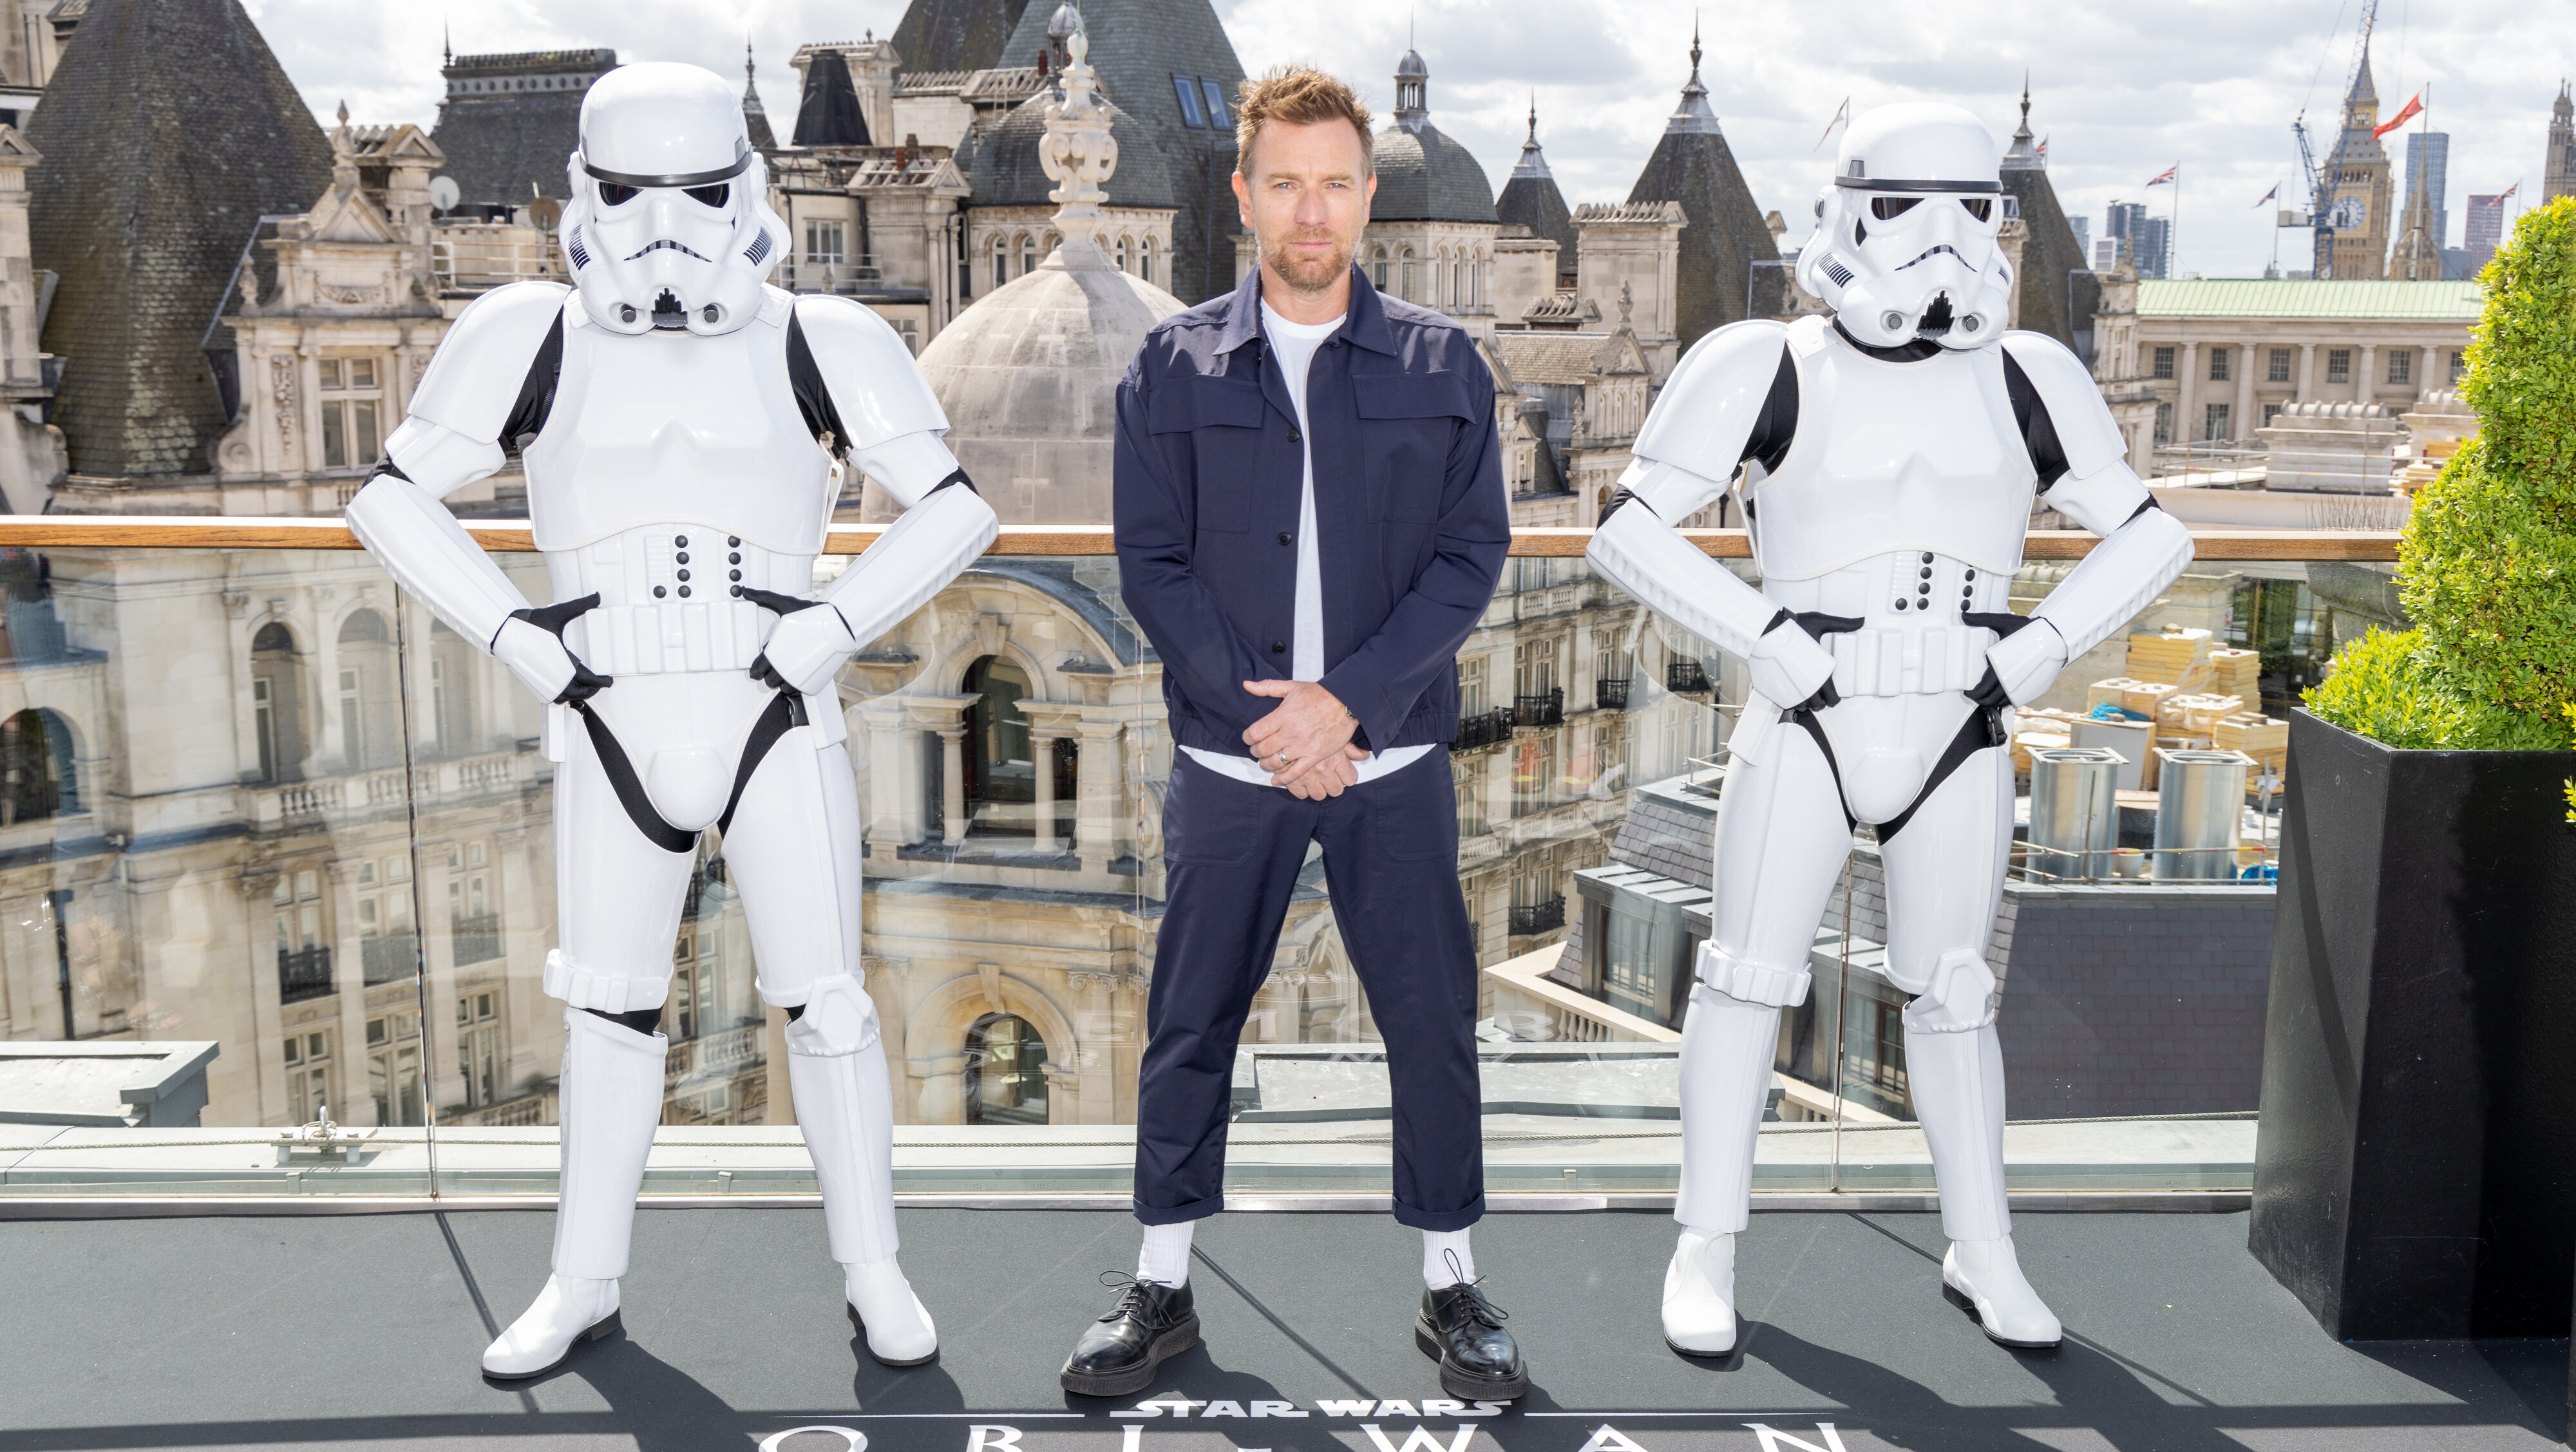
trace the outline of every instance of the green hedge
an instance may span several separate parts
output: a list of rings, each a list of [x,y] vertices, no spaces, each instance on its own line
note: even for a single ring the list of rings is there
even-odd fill
[[[2338,653],[2329,679],[2306,694],[2309,707],[2324,718],[2402,749],[2562,749],[2576,744],[2569,703],[2576,702],[2576,199],[2563,199],[2525,214],[2484,275],[2486,302],[2468,357],[2462,394],[2480,417],[2480,434],[2466,442],[2418,497],[2401,541],[2399,575],[2404,604],[2417,629],[2401,634],[2375,632]]]

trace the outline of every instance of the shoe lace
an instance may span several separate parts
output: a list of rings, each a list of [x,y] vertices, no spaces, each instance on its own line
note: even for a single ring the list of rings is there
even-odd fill
[[[1484,1278],[1467,1279],[1463,1273],[1463,1265],[1453,1249],[1443,1253],[1452,1274],[1459,1278],[1450,1289],[1454,1306],[1464,1320],[1472,1320],[1492,1329],[1500,1329],[1509,1315],[1492,1302],[1481,1289]]]
[[[1121,1291],[1120,1297],[1109,1312],[1098,1318],[1104,1324],[1131,1317],[1141,1321],[1155,1319],[1148,1316],[1146,1308],[1147,1282],[1123,1272],[1106,1270],[1099,1277],[1100,1285]]]

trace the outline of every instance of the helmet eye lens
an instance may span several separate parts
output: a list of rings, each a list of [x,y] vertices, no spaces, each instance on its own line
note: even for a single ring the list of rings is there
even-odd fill
[[[1890,221],[1918,205],[1920,198],[1907,198],[1880,196],[1871,198],[1871,213],[1879,221]]]
[[[634,197],[638,191],[636,187],[602,181],[596,184],[601,205],[608,208],[618,207]]]
[[[730,192],[730,183],[719,183],[709,186],[686,188],[686,195],[695,201],[710,208],[719,209],[728,203]]]
[[[1988,221],[1991,216],[1993,208],[1992,200],[1988,198],[1961,198],[1961,204],[1974,219],[1980,222]]]

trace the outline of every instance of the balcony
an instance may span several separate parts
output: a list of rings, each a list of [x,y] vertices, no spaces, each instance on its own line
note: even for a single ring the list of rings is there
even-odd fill
[[[1627,676],[1596,680],[1595,707],[1602,710],[1624,710],[1629,704],[1632,677]]]
[[[1566,922],[1565,899],[1561,894],[1536,903],[1512,905],[1508,912],[1509,931],[1515,937],[1554,931],[1563,928]]]
[[[486,962],[502,958],[504,953],[500,914],[487,914],[456,916],[451,919],[451,961],[459,966]]]
[[[399,934],[360,938],[364,984],[370,987],[389,982],[410,980],[416,975],[418,967],[418,939],[408,932]]]
[[[281,1003],[290,1004],[328,995],[336,991],[331,964],[332,954],[329,945],[290,950],[281,948],[276,955]]]
[[[1516,712],[1508,707],[1462,716],[1452,744],[1454,751],[1463,752],[1482,750],[1504,744],[1511,739],[1516,719]]]
[[[1562,688],[1552,688],[1544,693],[1516,695],[1513,710],[1514,725],[1524,728],[1537,728],[1562,724],[1564,717]]]
[[[1666,675],[1666,690],[1679,695],[1698,695],[1711,693],[1712,685],[1700,661],[1692,658],[1681,658],[1668,663]]]

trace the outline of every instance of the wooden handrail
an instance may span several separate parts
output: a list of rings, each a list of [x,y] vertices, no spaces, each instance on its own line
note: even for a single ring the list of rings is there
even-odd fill
[[[287,549],[348,550],[360,547],[341,520],[328,518],[0,515],[0,547],[40,548]],[[2399,534],[2396,530],[2293,531],[2194,529],[2197,557],[2204,560],[2260,561],[2395,561]],[[1105,556],[1114,553],[1111,526],[1005,527],[990,552],[997,555],[1056,557]],[[1581,557],[1593,531],[1586,527],[1514,529],[1510,554],[1521,557]],[[2097,537],[2082,531],[2031,531],[2026,535],[2025,557],[2030,560],[2076,560],[2089,553]],[[468,521],[466,530],[489,551],[533,552],[530,525],[520,521]],[[1682,534],[1712,557],[1751,558],[1750,539],[1743,530],[1690,530]],[[833,525],[825,552],[857,554],[884,532],[882,525]]]

